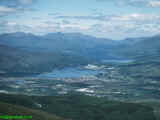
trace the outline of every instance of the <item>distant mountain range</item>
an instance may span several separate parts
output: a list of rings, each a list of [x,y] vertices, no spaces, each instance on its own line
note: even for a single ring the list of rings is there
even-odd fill
[[[120,51],[122,54],[127,56],[130,57],[134,58],[134,59],[138,57],[148,56],[159,55],[160,53],[160,35],[156,35],[156,36],[149,37],[137,38],[131,38],[123,40],[121,46],[118,47],[120,47]]]
[[[46,35],[42,36],[38,36],[28,33],[23,33],[19,32],[21,33],[16,33],[4,34],[0,35],[0,44],[16,47],[19,47],[29,49],[29,48],[34,49],[38,49],[38,51],[55,51],[56,49],[56,52],[61,51],[74,50],[79,51],[83,51],[87,49],[95,48],[99,46],[109,45],[108,47],[112,45],[113,46],[117,44],[117,42],[111,40],[105,39],[100,39],[93,37],[77,33],[50,33]]]
[[[151,37],[135,38],[128,38],[124,40],[118,41],[102,38],[98,38],[87,35],[85,35],[78,33],[50,33],[46,35],[40,36],[29,33],[18,32],[16,33],[10,33],[0,34],[0,73],[7,72],[19,72],[17,71],[26,72],[42,72],[46,71],[51,70],[56,67],[61,67],[69,65],[78,65],[99,62],[105,59],[123,59],[129,58],[136,59],[142,56],[146,56],[156,54],[156,55],[160,53],[160,37],[159,35]]]
[[[21,48],[7,46],[5,45],[0,45],[0,74],[13,72],[16,73],[36,73],[52,71],[55,68],[59,68],[67,66],[71,66],[83,64],[89,63],[87,58],[76,55],[72,55],[60,53],[51,52],[45,53],[36,51],[28,51]]]

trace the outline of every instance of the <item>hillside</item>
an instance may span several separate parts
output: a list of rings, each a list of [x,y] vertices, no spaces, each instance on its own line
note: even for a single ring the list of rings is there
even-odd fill
[[[4,45],[0,45],[0,74],[9,73],[23,73],[38,73],[42,72],[51,71],[55,68],[59,67],[78,65],[83,64],[87,64],[88,62],[87,58],[75,55],[70,55],[66,54],[50,52],[48,53],[26,51],[26,50],[15,47],[12,47]],[[65,62],[64,60],[65,58]]]
[[[101,39],[85,35],[76,33],[73,34],[69,33],[52,33],[42,36],[38,36],[28,33],[24,33],[19,32],[15,33],[1,34],[0,37],[0,73],[34,73],[46,72],[51,71],[55,68],[59,67],[59,68],[67,66],[76,66],[85,64],[85,65],[89,63],[99,61],[103,58],[108,58],[113,57],[112,53],[110,51],[112,47],[117,45],[117,42],[110,40],[105,39]]]
[[[100,63],[104,60],[113,59],[131,59],[143,61],[154,58],[159,59],[160,47],[159,48],[160,42],[160,36],[147,37],[141,38],[129,38],[124,40],[118,41],[94,37],[77,33],[52,33],[42,36],[38,36],[28,33],[9,33],[0,35],[0,73],[36,73],[52,71],[55,68],[60,68],[68,66],[73,66],[86,65],[89,63]]]
[[[68,54],[74,56],[80,56],[84,57],[86,56],[90,58],[95,60],[110,57],[115,57],[109,52],[113,50],[111,49],[115,47],[119,44],[117,43],[119,42],[108,39],[98,38],[78,33],[50,33],[46,35],[40,36],[35,35],[28,33],[22,33],[16,32],[18,33],[12,33],[4,34],[0,35],[0,44],[2,45],[6,45],[12,47],[20,48],[25,50],[33,52],[33,51],[49,53],[56,53],[61,54],[59,53]],[[95,56],[96,53],[96,58]]]
[[[58,51],[69,50],[75,50],[79,51],[79,50],[83,51],[83,50],[95,48],[95,47],[100,46],[106,45],[108,47],[113,46],[117,44],[117,42],[112,40],[99,38],[94,37],[77,33],[50,33],[46,35],[42,36],[38,36],[30,33],[24,33],[16,32],[18,33],[14,33],[4,34],[0,35],[0,44],[5,45],[16,47],[19,47],[27,49],[30,48],[36,50],[53,51],[53,50],[57,52]]]
[[[136,59],[143,58],[143,56],[150,57],[155,55],[159,55],[160,51],[160,36],[158,35],[150,37],[139,38],[135,38],[123,40],[121,41],[121,45],[119,46],[120,48],[118,52],[119,54],[130,57]]]
[[[73,93],[72,94],[59,96],[38,96],[30,96],[14,95],[0,94],[1,102],[9,103],[9,104],[25,106],[26,107],[43,111],[65,118],[70,118],[74,120],[126,120],[156,120],[152,108],[147,106],[133,103],[127,103],[115,101],[109,101],[105,98],[100,98],[87,96]],[[5,106],[5,109],[1,109],[1,112],[6,113],[9,109],[10,105],[1,103],[0,106]],[[26,113],[25,110],[27,109],[23,108],[16,109],[21,111],[21,113]],[[39,116],[35,112],[31,110],[31,114],[32,112],[34,117],[34,115]],[[47,117],[47,114],[44,116]],[[38,117],[37,120],[39,120]]]
[[[1,107],[0,111],[0,115],[5,115],[14,116],[18,115],[19,116],[32,116],[32,119],[30,120],[34,119],[32,120],[65,120],[61,118],[54,115],[52,115],[42,111],[30,109],[25,107],[11,104],[7,104],[7,103],[0,102],[0,107]],[[22,119],[20,120],[24,120],[26,119]]]

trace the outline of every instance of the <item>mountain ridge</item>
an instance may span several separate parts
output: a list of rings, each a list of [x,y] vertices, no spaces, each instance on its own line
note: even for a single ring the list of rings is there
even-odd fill
[[[0,61],[3,61],[0,63],[1,67],[0,70],[3,71],[3,69],[13,70],[16,68],[20,69],[17,71],[23,71],[24,68],[26,72],[32,69],[37,72],[42,71],[46,72],[47,71],[53,70],[53,68],[58,66],[75,65],[85,64],[92,63],[101,63],[102,60],[109,59],[132,59],[143,58],[143,56],[149,56],[154,54],[155,55],[160,53],[160,36],[158,35],[150,37],[133,38],[133,39],[129,38],[125,40],[120,41],[116,41],[107,39],[93,37],[88,35],[84,35],[79,33],[50,33],[43,36],[37,36],[33,34],[29,33],[17,32],[19,33],[8,33],[0,35],[0,57],[1,55]],[[44,67],[38,67],[42,65]]]

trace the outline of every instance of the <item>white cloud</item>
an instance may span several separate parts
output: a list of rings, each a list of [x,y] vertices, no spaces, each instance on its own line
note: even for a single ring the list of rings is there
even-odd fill
[[[19,0],[20,2],[21,3],[27,5],[34,3],[33,2],[33,0]]]
[[[149,6],[154,7],[160,7],[160,1],[149,1],[148,5],[149,3]]]
[[[54,19],[54,20],[49,18],[45,19],[29,19],[21,21],[22,20],[13,21],[9,21],[7,24],[5,29],[9,31],[19,31],[30,32],[39,34],[44,34],[50,32],[80,32],[86,34],[94,35],[100,37],[104,37],[116,39],[122,39],[128,37],[136,37],[140,36],[151,35],[160,33],[160,15],[149,14],[131,13],[133,14],[119,15],[112,15],[114,16],[108,15],[103,15],[104,20],[100,18],[103,18],[99,15],[100,19],[89,19],[83,18],[85,19],[76,20],[78,19],[74,19],[73,20],[74,16],[71,18],[64,18]],[[67,25],[66,22],[63,21],[67,20]]]
[[[18,13],[22,13],[26,11],[30,11],[35,10],[33,6],[33,2],[34,3],[38,0],[0,0],[0,16],[5,16],[11,13],[17,14]]]
[[[0,6],[0,13],[6,13],[15,12],[17,10],[15,8],[11,8],[4,6]]]
[[[127,6],[126,5],[137,7],[160,7],[160,0],[96,0],[99,1],[103,2],[102,1],[104,2],[111,1],[115,3],[117,4],[115,5],[120,5],[125,6],[123,5]]]
[[[10,26],[14,26],[18,24],[15,22],[8,22],[7,25]]]
[[[66,25],[61,25],[61,27],[62,29],[67,28],[76,28],[80,30],[85,30],[89,29],[89,26],[83,25],[78,24],[80,25],[71,24],[67,25],[69,24]]]
[[[113,20],[126,21],[143,21],[154,20],[160,17],[160,16],[149,14],[144,14],[132,13],[134,14],[123,15],[110,18]]]

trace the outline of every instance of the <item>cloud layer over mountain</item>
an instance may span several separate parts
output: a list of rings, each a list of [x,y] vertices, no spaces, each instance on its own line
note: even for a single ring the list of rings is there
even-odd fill
[[[0,24],[0,29],[1,33],[10,32],[29,32],[37,34],[45,34],[51,32],[78,32],[96,36],[99,37],[105,37],[115,39],[122,39],[128,37],[150,36],[152,35],[159,34],[160,30],[160,25],[159,23],[160,17],[159,13],[160,9],[160,0],[112,0],[114,1],[108,0],[84,0],[76,2],[73,0],[66,1],[64,0],[48,0],[44,1],[40,0],[0,0],[0,18],[1,16]]]

